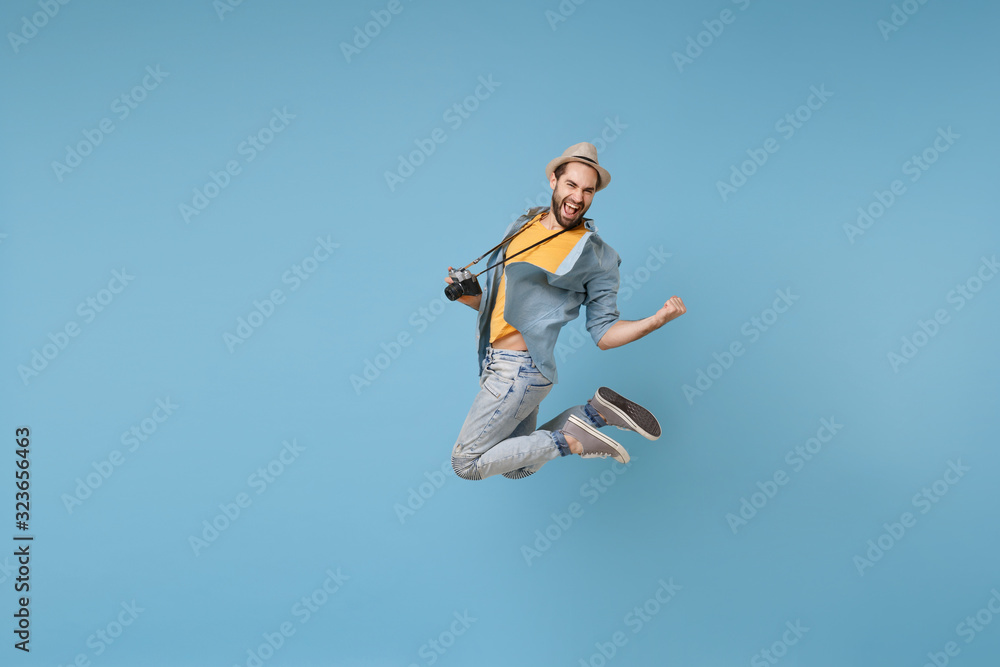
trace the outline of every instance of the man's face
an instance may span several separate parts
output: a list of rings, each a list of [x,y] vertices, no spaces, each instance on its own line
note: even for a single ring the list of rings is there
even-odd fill
[[[580,162],[573,161],[566,163],[562,176],[557,179],[554,174],[550,178],[550,184],[553,189],[551,209],[554,213],[555,219],[562,228],[568,228],[574,226],[584,215],[590,206],[598,183],[598,174],[596,170]]]

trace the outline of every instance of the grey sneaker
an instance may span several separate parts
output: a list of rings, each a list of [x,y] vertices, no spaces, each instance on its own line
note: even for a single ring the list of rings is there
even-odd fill
[[[647,409],[606,387],[600,387],[591,401],[591,405],[603,415],[608,424],[622,429],[635,431],[647,439],[654,440],[661,436],[661,428],[655,416]]]
[[[630,459],[628,452],[619,443],[607,436],[600,433],[598,429],[574,415],[570,415],[562,430],[565,435],[571,436],[580,442],[584,450],[581,456],[585,458],[605,458],[610,456],[621,463],[628,463]]]

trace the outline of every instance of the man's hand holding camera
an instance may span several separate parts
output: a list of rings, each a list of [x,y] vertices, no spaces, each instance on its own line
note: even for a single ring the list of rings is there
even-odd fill
[[[448,269],[450,275],[444,279],[446,283],[450,284],[462,285],[464,288],[453,290],[446,287],[446,295],[451,300],[456,300],[472,308],[477,311],[479,310],[482,297],[481,291],[475,278],[471,279],[475,285],[473,289],[467,279],[459,282],[450,276],[457,271],[449,266]],[[469,292],[474,292],[474,294],[469,294]]]

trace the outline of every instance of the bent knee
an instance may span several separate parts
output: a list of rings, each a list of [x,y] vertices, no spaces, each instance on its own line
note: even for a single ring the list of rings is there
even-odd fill
[[[482,476],[478,469],[478,458],[463,457],[457,456],[452,456],[452,466],[455,473],[461,478],[474,481],[483,480]]]

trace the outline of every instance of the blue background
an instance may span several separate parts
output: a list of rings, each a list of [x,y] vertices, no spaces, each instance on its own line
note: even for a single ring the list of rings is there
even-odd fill
[[[0,242],[2,285],[3,522],[14,536],[14,429],[31,428],[31,653],[13,649],[14,546],[1,551],[2,664],[187,665],[763,665],[922,665],[956,641],[955,665],[995,665],[1000,649],[1000,617],[964,636],[958,624],[986,607],[999,583],[997,521],[998,282],[983,263],[1000,250],[995,211],[998,6],[984,1],[915,3],[899,30],[879,29],[894,13],[892,2],[516,2],[479,4],[403,0],[390,15],[386,3],[244,2],[224,12],[210,1],[68,3],[27,29],[40,4],[19,0],[3,5]],[[625,319],[640,319],[680,294],[689,313],[646,338],[608,353],[564,335],[559,383],[542,405],[542,421],[607,384],[653,409],[666,431],[657,443],[616,431],[634,461],[621,475],[608,461],[557,460],[529,479],[465,482],[448,470],[449,452],[477,388],[473,312],[441,299],[445,266],[465,263],[489,247],[530,201],[548,201],[543,166],[567,146],[593,140],[614,179],[588,212],[623,260],[621,273],[640,286],[618,302]],[[906,189],[861,235],[845,229],[898,178]],[[903,169],[949,128],[958,137],[915,182]],[[225,342],[274,289],[284,298],[244,342]],[[269,126],[276,109],[294,115],[251,162],[240,144]],[[239,169],[196,216],[181,213],[232,159]],[[824,418],[843,426],[803,465],[785,455],[817,435]],[[338,247],[300,284],[282,277],[316,250],[319,237]],[[948,317],[905,363],[890,361],[939,309]],[[762,166],[740,166],[771,137],[779,147]],[[53,167],[82,142],[92,151],[68,172]],[[142,100],[123,118],[116,100],[143,83]],[[735,166],[753,174],[734,192],[719,194]],[[796,111],[808,119],[789,137],[775,123]],[[294,630],[275,651],[259,649],[285,622]],[[437,129],[444,141],[397,172]],[[122,435],[145,422],[145,440],[131,452]],[[833,94],[817,108],[804,110],[813,86]],[[134,277],[117,295],[102,291],[122,271]],[[664,605],[654,598],[662,581],[681,587]],[[776,290],[798,298],[775,319]],[[654,250],[671,255],[656,271],[642,269]],[[141,611],[127,628],[115,624],[132,601]],[[898,539],[888,532],[906,511],[914,519]],[[970,281],[975,296],[959,305],[953,289]],[[320,588],[340,568],[341,587],[329,595]],[[114,297],[91,317],[80,303]],[[157,399],[178,406],[158,424]],[[301,598],[322,600],[303,622]],[[85,144],[106,117],[114,130]],[[951,463],[969,470],[940,483]],[[71,321],[79,335],[59,337]]]

